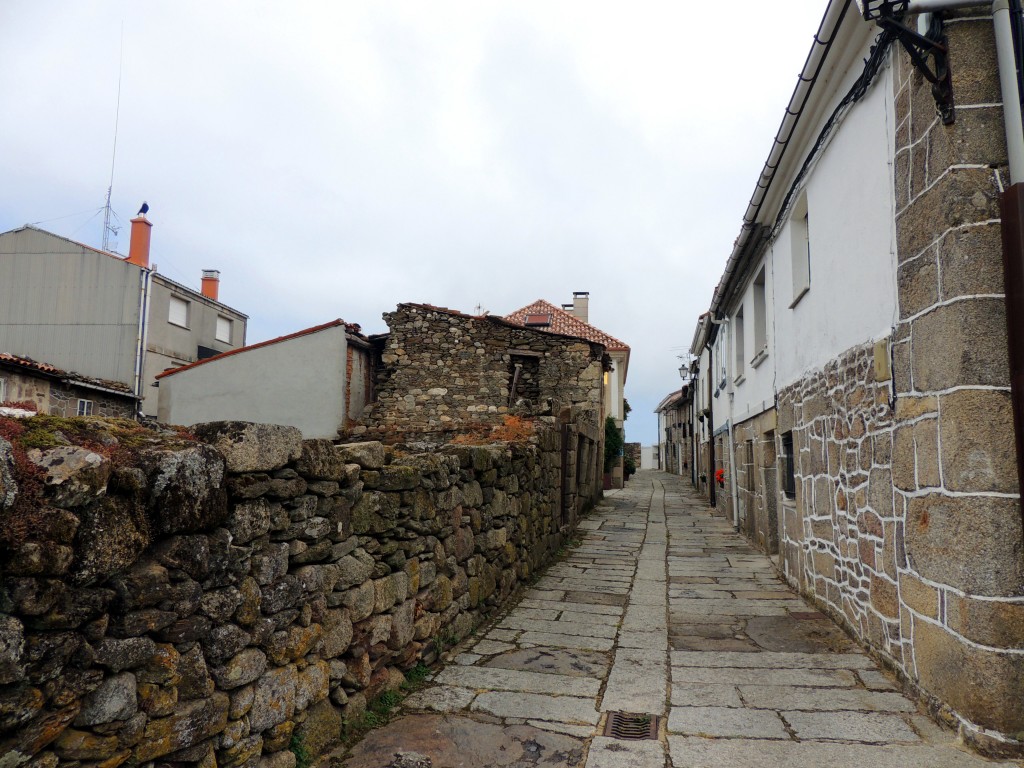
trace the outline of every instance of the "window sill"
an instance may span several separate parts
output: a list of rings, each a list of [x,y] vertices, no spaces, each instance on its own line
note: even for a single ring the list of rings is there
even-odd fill
[[[743,384],[745,380],[745,375],[741,373],[733,380],[733,384],[736,386]]]
[[[788,308],[792,310],[809,291],[809,285],[803,287],[794,297]]]
[[[758,352],[750,362],[751,367],[756,369],[768,356],[768,351],[766,346]]]
[[[187,325],[183,325],[170,320],[169,319],[168,324],[177,327],[182,328],[186,330],[190,330],[189,326]]]

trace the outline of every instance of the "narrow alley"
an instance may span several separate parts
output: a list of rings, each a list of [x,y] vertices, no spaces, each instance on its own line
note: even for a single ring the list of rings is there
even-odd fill
[[[679,478],[659,472],[641,472],[622,491],[615,491],[580,525],[579,544],[545,573],[512,610],[460,646],[454,660],[427,687],[403,701],[401,716],[368,735],[341,764],[348,768],[482,768],[486,766],[585,766],[589,768],[699,768],[785,765],[794,768],[861,766],[951,768],[1019,763],[990,761],[966,750],[898,691],[893,681],[833,623],[785,586],[766,557],[756,551]],[[650,731],[647,739],[621,737]]]

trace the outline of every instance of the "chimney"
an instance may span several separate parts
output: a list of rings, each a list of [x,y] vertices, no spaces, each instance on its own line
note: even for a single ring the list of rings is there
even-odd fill
[[[131,228],[129,254],[127,262],[141,267],[145,269],[149,269],[150,259],[150,243],[152,223],[147,220],[143,214],[131,220]]]
[[[201,292],[203,296],[218,302],[219,288],[219,278],[220,272],[217,270],[203,270],[202,275]]]
[[[589,292],[578,291],[573,293],[573,315],[578,319],[584,322],[589,322]]]

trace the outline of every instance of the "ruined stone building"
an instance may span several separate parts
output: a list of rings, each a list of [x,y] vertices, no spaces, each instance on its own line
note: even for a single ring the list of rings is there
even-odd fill
[[[867,3],[868,21],[849,3],[833,0],[828,8],[708,310],[695,328],[692,347],[700,372],[691,392],[690,454],[697,465],[695,480],[718,508],[776,561],[787,579],[880,655],[917,694],[975,745],[994,752],[1020,752],[1024,720],[1024,550],[1014,418],[1020,320],[1018,301],[1022,260],[1019,189],[1024,173],[1012,160],[1024,156],[1016,71],[1004,72],[1002,88],[996,48],[1014,58],[1007,11],[974,6],[932,15],[893,17],[903,3]],[[902,48],[909,27],[948,45],[948,60],[930,50],[923,57],[940,75],[936,89]]]
[[[375,439],[386,443],[441,444],[459,438],[484,442],[495,439],[522,439],[534,431],[556,431],[562,444],[561,485],[567,522],[594,503],[600,497],[603,432],[599,419],[604,407],[604,375],[611,364],[602,345],[580,337],[543,332],[488,315],[474,316],[430,305],[407,303],[384,315],[390,332],[370,338],[376,347],[375,401],[366,407],[361,423],[350,430],[350,439]]]

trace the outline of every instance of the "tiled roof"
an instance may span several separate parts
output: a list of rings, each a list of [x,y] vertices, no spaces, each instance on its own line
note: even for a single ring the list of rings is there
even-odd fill
[[[164,371],[155,377],[159,379],[215,361],[231,356],[315,333],[331,328],[344,326],[347,333],[353,334],[361,337],[359,324],[347,323],[339,318],[327,323],[261,342],[227,351],[217,355],[194,362],[190,364]]]
[[[660,412],[676,405],[683,396],[683,393],[679,390],[675,390],[665,397],[659,404],[654,411],[655,413]]]
[[[77,373],[65,371],[50,364],[38,362],[29,358],[21,357],[6,353],[0,353],[0,363],[5,363],[49,376],[70,383],[99,388],[134,397],[131,387],[124,383],[85,376]]]
[[[537,326],[529,326],[536,329],[554,332],[559,334],[577,337],[602,344],[610,351],[629,351],[630,347],[621,341],[587,323],[580,320],[567,311],[544,300],[538,300],[531,304],[505,316],[505,320],[520,325],[527,325],[527,316],[543,314],[551,315],[551,325],[545,329]]]

